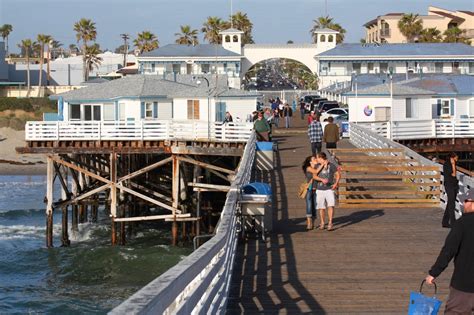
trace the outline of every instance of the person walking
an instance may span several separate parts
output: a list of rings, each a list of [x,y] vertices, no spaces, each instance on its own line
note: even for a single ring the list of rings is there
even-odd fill
[[[286,129],[290,128],[290,124],[293,111],[292,110],[288,103],[287,102],[284,106],[283,110],[283,114],[285,121],[285,127]]]
[[[333,148],[337,148],[337,143],[339,140],[339,130],[338,126],[334,123],[334,118],[331,116],[327,119],[328,123],[324,129],[323,136],[323,140],[326,144],[326,149]]]
[[[257,141],[269,141],[269,134],[271,130],[270,126],[269,125],[265,119],[263,119],[263,114],[262,112],[258,112],[256,122],[255,120],[254,127],[255,132],[256,130],[257,137]]]
[[[322,146],[323,132],[321,124],[319,120],[319,116],[316,115],[311,123],[309,124],[308,129],[308,135],[311,145],[311,150],[313,155],[317,154],[317,153],[321,152]]]
[[[333,222],[335,202],[335,191],[338,187],[340,178],[340,173],[336,165],[329,162],[325,153],[321,152],[317,154],[318,165],[315,167],[323,166],[318,175],[319,179],[317,179],[317,204],[319,209],[320,221],[319,229],[323,231],[325,224],[325,211],[327,207],[327,210],[328,219],[327,230],[332,232],[333,226]]]
[[[310,183],[305,199],[306,203],[306,220],[307,224],[306,229],[311,231],[314,227],[314,221],[317,216],[317,195],[316,190],[317,182],[314,180],[327,181],[327,180],[317,177],[318,173],[322,170],[322,165],[316,168],[318,161],[315,155],[307,157],[303,162],[302,169],[305,175],[307,183]]]
[[[449,228],[453,225],[456,220],[455,215],[456,197],[459,190],[459,186],[456,174],[456,164],[458,160],[458,155],[454,152],[452,152],[449,157],[443,165],[444,186],[447,198],[446,206],[442,221],[442,227]]]
[[[445,270],[451,260],[454,258],[454,270],[451,278],[449,295],[445,309],[445,314],[474,314],[474,188],[472,188],[465,193],[459,196],[460,201],[464,204],[464,213],[462,217],[451,225],[452,228],[447,237],[444,245],[435,263],[431,268],[425,280],[428,284],[433,284],[434,280]]]
[[[302,120],[304,120],[305,112],[306,112],[305,103],[303,100],[304,99],[301,99],[299,104],[300,108],[301,121]]]

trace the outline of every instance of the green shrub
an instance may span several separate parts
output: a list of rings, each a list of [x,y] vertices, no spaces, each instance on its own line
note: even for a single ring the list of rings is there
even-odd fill
[[[0,97],[0,111],[20,109],[29,112],[33,112],[36,110],[43,112],[52,112],[56,111],[56,101],[49,100],[48,98],[20,98]]]

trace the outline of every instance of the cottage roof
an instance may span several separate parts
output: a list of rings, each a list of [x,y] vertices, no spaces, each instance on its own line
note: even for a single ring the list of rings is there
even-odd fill
[[[326,33],[335,34],[339,34],[339,31],[333,30],[334,29],[324,28],[320,28],[316,29],[314,33]]]
[[[212,75],[205,76],[210,82],[209,90],[206,84],[202,84],[198,85],[191,75],[177,75],[174,82],[174,76],[138,75],[133,75],[100,84],[96,84],[75,90],[53,96],[51,98],[56,99],[62,97],[64,101],[72,102],[99,101],[115,100],[122,98],[145,98],[149,97],[164,98],[168,98],[207,97],[210,89],[211,96],[222,97],[258,97],[259,95],[253,92],[229,88],[227,84],[227,77],[221,74],[217,79]]]
[[[141,54],[140,57],[240,57],[240,55],[231,51],[224,49],[221,45],[215,44],[199,44],[194,46],[192,45],[169,44],[159,48],[152,51]]]
[[[460,43],[405,43],[403,44],[382,44],[378,45],[368,44],[341,44],[330,50],[321,53],[316,56],[320,57],[357,57],[384,56],[388,57],[405,56],[468,56],[474,59],[474,47]]]
[[[228,28],[230,29],[223,30],[219,32],[219,34],[223,34],[238,33],[243,34],[244,32],[240,30],[233,28]]]

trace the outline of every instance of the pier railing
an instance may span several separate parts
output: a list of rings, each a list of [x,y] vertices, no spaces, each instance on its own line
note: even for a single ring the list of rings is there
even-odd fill
[[[350,123],[350,141],[356,146],[362,148],[395,148],[404,150],[405,156],[422,165],[438,167],[441,174],[441,182],[444,182],[443,171],[443,166],[440,164],[432,161],[420,155],[414,151],[398,143],[393,141],[378,133],[363,125],[352,123]],[[459,182],[459,189],[460,193],[464,193],[469,189],[474,187],[474,178],[466,174],[457,171],[457,175]],[[441,195],[440,199],[442,207],[445,207],[447,199],[443,184],[441,187]],[[456,209],[462,212],[463,206],[457,199],[456,204]]]
[[[203,313],[212,314],[225,312],[237,243],[236,220],[235,212],[238,205],[239,195],[241,187],[249,182],[252,170],[255,152],[255,133],[252,133],[246,145],[244,153],[239,166],[238,172],[227,196],[216,233],[217,234],[178,264],[150,283],[113,310],[109,314],[198,314]]]
[[[233,141],[240,142],[248,140],[252,131],[253,123],[230,123],[212,122],[209,124],[205,121],[195,121],[191,120],[185,121],[163,120],[144,120],[142,121],[112,121],[108,122],[92,121],[63,121],[59,122],[37,121],[31,121],[26,123],[25,130],[25,141],[79,141],[81,140],[90,141],[151,140],[170,140],[174,139],[195,140],[207,140],[233,142]]]
[[[442,119],[420,120],[410,120],[389,122],[357,123],[387,138],[395,140],[423,139],[444,138],[474,138],[474,118],[467,118],[465,119]]]

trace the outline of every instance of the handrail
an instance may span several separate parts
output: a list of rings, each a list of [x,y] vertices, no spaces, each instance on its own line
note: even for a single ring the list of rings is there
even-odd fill
[[[167,120],[143,120],[139,121],[57,121],[53,122],[47,121],[30,121],[26,123],[25,130],[25,141],[71,141],[82,140],[86,141],[109,140],[115,141],[128,140],[205,140],[232,142],[246,142],[249,138],[253,128],[252,123],[229,123],[213,122],[188,120],[187,121]]]
[[[423,139],[446,138],[474,138],[474,119],[470,118],[455,119],[453,118],[442,118],[438,119],[419,120],[413,119],[401,121],[363,122],[357,123],[366,127],[379,134],[381,134],[388,138],[396,140]]]
[[[444,182],[443,171],[443,166],[440,164],[432,161],[420,155],[414,151],[398,143],[386,138],[359,124],[350,123],[350,141],[356,146],[362,148],[392,148],[403,149],[406,156],[418,161],[423,165],[434,166],[438,167],[441,175],[441,182]],[[459,181],[459,190],[461,194],[472,188],[474,188],[474,178],[460,172],[457,172],[457,177]],[[447,197],[442,184],[441,186],[441,202],[444,207],[446,205]],[[463,206],[457,199],[456,206],[456,210],[463,212]]]
[[[172,314],[211,313],[224,313],[227,303],[227,299],[234,262],[235,251],[237,246],[236,219],[235,213],[238,201],[241,186],[248,183],[251,175],[255,152],[256,135],[252,132],[246,146],[235,178],[227,195],[226,201],[220,219],[220,223],[216,231],[216,235],[179,263],[141,289],[109,313],[114,315],[123,314]]]

